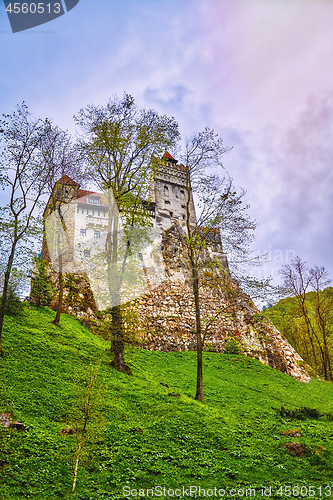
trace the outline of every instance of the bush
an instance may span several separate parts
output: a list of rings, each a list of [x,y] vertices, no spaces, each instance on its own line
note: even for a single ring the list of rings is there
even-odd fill
[[[13,316],[16,316],[22,313],[23,308],[23,304],[13,288],[9,286],[7,293],[7,297],[5,310],[5,314]],[[2,302],[2,296],[0,299],[0,305]]]
[[[224,350],[224,354],[226,354],[237,355],[242,354],[242,349],[238,341],[234,339],[228,339]]]
[[[317,408],[304,407],[292,409],[290,410],[286,408],[282,404],[281,409],[275,409],[276,412],[280,414],[280,416],[284,418],[288,418],[292,420],[296,419],[297,420],[304,420],[308,418],[317,419],[324,415],[330,420],[331,414],[325,414],[321,415]]]
[[[47,268],[48,264],[45,260],[39,260],[36,256],[34,263],[35,270],[34,270],[32,279],[31,288],[30,298],[31,302],[39,306],[47,306],[51,304],[54,293],[54,290],[51,281],[49,277]]]

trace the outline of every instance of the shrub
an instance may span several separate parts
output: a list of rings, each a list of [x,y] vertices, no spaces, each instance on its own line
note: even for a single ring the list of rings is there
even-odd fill
[[[237,355],[242,354],[242,349],[238,341],[234,339],[228,339],[224,350],[224,353],[227,354]]]
[[[296,419],[297,420],[304,420],[308,418],[318,419],[322,416],[318,410],[317,408],[302,407],[289,410],[283,406],[282,404],[281,409],[275,409],[276,412],[280,414],[280,416],[284,418],[288,418],[292,420]]]
[[[34,263],[35,268],[32,279],[31,288],[30,298],[31,302],[39,306],[46,306],[51,304],[54,293],[54,290],[50,279],[48,273],[47,268],[48,264],[45,260],[41,260],[36,257]]]
[[[23,304],[13,288],[9,286],[7,294],[6,306],[5,310],[5,314],[13,316],[16,316],[22,313],[23,308]],[[0,303],[2,303],[2,296],[0,299]]]

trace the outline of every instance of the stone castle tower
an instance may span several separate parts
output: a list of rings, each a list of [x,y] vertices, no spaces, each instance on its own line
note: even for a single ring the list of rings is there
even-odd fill
[[[187,188],[188,168],[181,164],[177,165],[178,162],[166,151],[163,158],[165,160],[151,187],[150,194],[151,201],[155,206],[155,223],[156,227],[159,231],[168,230],[173,224],[177,223],[182,227],[186,227],[186,207],[188,196]],[[196,219],[195,208],[191,191],[190,208],[190,223],[192,226],[196,224]]]

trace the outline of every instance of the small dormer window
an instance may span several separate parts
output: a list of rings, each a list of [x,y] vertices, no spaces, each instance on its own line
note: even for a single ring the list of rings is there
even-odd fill
[[[67,188],[65,191],[65,198],[68,198],[69,196],[69,191]]]
[[[99,206],[100,202],[100,199],[96,197],[89,197],[88,200],[89,203],[94,204],[98,204]]]

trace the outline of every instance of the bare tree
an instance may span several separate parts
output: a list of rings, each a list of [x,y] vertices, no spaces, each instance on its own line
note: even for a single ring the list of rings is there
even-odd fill
[[[197,350],[197,375],[196,394],[195,399],[204,402],[203,386],[202,345],[202,326],[200,309],[199,274],[199,262],[206,244],[207,239],[212,232],[216,229],[219,215],[211,211],[209,207],[212,200],[207,205],[207,195],[209,198],[210,187],[217,193],[217,181],[216,176],[207,174],[208,171],[217,167],[222,167],[222,155],[229,151],[223,144],[223,142],[212,130],[205,128],[203,132],[197,134],[186,140],[183,161],[188,170],[187,174],[186,185],[187,196],[186,203],[186,228],[187,230],[186,241],[187,252],[190,270],[195,309]],[[199,218],[198,224],[193,224],[191,214],[191,205],[193,204],[192,193],[197,191],[201,196],[199,207],[201,214]],[[209,221],[210,227],[206,228]]]
[[[0,231],[3,246],[6,250],[6,260],[0,312],[0,353],[1,351],[1,340],[9,282],[14,264],[26,259],[32,239],[41,233],[42,226],[38,211],[41,206],[41,197],[46,192],[52,169],[43,156],[43,141],[51,129],[51,122],[47,119],[43,120],[33,118],[24,102],[12,114],[4,116],[0,123],[1,139],[0,182],[5,191],[6,206],[0,208]]]
[[[317,367],[318,365],[317,355],[315,347],[315,333],[312,326],[309,315],[307,299],[307,294],[310,289],[310,276],[305,262],[304,262],[297,256],[292,262],[291,264],[287,264],[283,266],[280,272],[281,276],[283,279],[284,294],[292,295],[296,297],[297,302],[306,326],[307,335],[311,345],[314,362]]]
[[[315,293],[314,310],[315,308],[316,322],[321,335],[320,349],[325,379],[328,380],[332,380],[332,371],[329,347],[329,338],[331,334],[331,322],[333,318],[333,301],[331,295],[324,290],[331,285],[332,281],[324,267],[315,266],[309,270],[311,287]]]
[[[80,464],[84,455],[88,450],[89,446],[93,445],[101,430],[101,424],[100,409],[102,402],[102,382],[98,378],[101,362],[94,368],[91,364],[88,371],[85,374],[84,387],[78,385],[75,387],[76,397],[75,403],[71,410],[70,415],[76,438],[76,443],[73,456],[73,476],[72,493],[74,493],[76,486]]]
[[[332,318],[332,309],[333,303],[331,295],[324,290],[332,283],[324,267],[318,267],[310,268],[297,256],[291,263],[283,266],[280,272],[283,279],[283,295],[288,296],[295,297],[301,317],[303,318],[307,338],[311,346],[312,357],[316,370],[321,370],[326,380],[332,380],[332,371],[328,340],[331,333],[330,325]],[[313,298],[309,292],[314,292],[314,300],[310,300]]]
[[[259,259],[253,258],[250,246],[254,237],[254,233],[257,223],[251,219],[248,213],[249,206],[244,200],[245,190],[236,191],[232,180],[228,174],[221,176],[220,172],[223,168],[222,158],[230,149],[224,146],[223,141],[210,128],[205,128],[203,132],[194,135],[186,140],[184,153],[181,159],[187,168],[187,180],[186,184],[187,196],[186,235],[183,239],[188,260],[188,265],[190,272],[195,308],[197,348],[197,372],[196,399],[204,402],[203,387],[203,374],[202,355],[204,340],[210,328],[222,314],[234,309],[240,301],[248,301],[248,297],[239,288],[239,274],[240,264],[249,263]],[[208,317],[202,318],[200,308],[200,295],[202,287],[212,287],[226,298],[225,305]],[[195,195],[197,200],[198,218],[197,223],[193,223],[191,212],[192,196]],[[231,267],[226,259],[225,250],[230,257],[231,261]],[[258,290],[262,283],[254,287]]]
[[[66,222],[65,212],[73,208],[70,204],[77,199],[77,189],[72,189],[79,186],[78,181],[83,182],[80,165],[80,160],[77,147],[73,142],[71,136],[66,132],[57,127],[53,127],[43,139],[43,154],[45,162],[51,167],[51,172],[48,181],[48,191],[52,193],[44,214],[44,225],[47,218],[53,213],[54,231],[53,251],[57,256],[57,264],[58,284],[59,290],[58,295],[56,316],[53,322],[57,327],[59,325],[63,302],[64,284],[63,280],[64,276],[64,261],[71,258],[70,251],[70,238]],[[43,248],[47,249],[48,245],[52,244],[52,238],[46,239],[44,234]]]
[[[119,371],[130,373],[124,361],[124,340],[122,319],[120,290],[123,277],[123,273],[117,270],[120,252],[119,229],[119,212],[122,216],[122,225],[130,230],[137,224],[142,225],[144,217],[142,210],[142,201],[148,199],[149,184],[153,174],[159,169],[159,159],[166,148],[173,147],[179,138],[178,125],[173,118],[161,116],[153,110],[137,109],[133,97],[125,93],[122,99],[114,98],[109,100],[105,106],[89,106],[81,110],[75,118],[83,133],[81,140],[81,148],[86,160],[86,177],[101,189],[112,191],[114,200],[109,199],[109,226],[106,246],[109,294],[111,299],[112,339],[111,347],[114,354],[113,366]],[[124,251],[123,260],[120,264],[121,269],[128,253]]]

